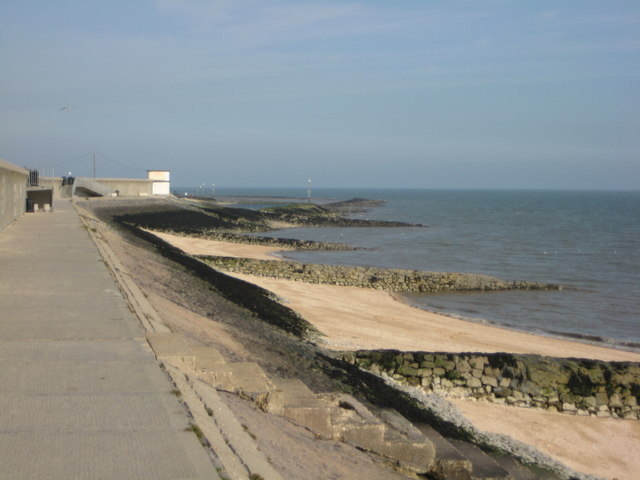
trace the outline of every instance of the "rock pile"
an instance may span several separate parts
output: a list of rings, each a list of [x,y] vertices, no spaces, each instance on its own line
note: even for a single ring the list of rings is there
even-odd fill
[[[606,362],[581,359],[560,359],[531,355],[466,353],[462,354],[415,352],[406,353],[393,350],[376,350],[344,353],[338,355],[342,360],[376,374],[385,374],[403,384],[420,387],[426,392],[461,398],[468,397],[521,407],[542,409],[579,415],[631,419],[640,419],[640,364],[631,362]]]
[[[208,256],[197,257],[215,268],[225,271],[292,280],[310,283],[363,287],[398,292],[431,293],[435,292],[472,290],[481,291],[519,289],[556,289],[560,287],[538,282],[514,281],[505,281],[489,276],[477,274],[428,272],[411,270],[348,266],[338,266],[252,259]]]
[[[353,247],[345,244],[328,242],[282,238],[276,238],[272,237],[224,232],[218,232],[214,230],[195,234],[190,234],[186,236],[211,240],[252,245],[271,246],[286,248],[293,248],[299,250],[333,250],[344,251],[361,249],[358,247]],[[183,232],[169,231],[164,231],[171,234],[185,236]]]

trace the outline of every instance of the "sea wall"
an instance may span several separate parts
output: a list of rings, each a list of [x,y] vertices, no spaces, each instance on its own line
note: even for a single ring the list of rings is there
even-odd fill
[[[26,211],[26,192],[28,176],[29,175],[27,170],[0,159],[0,231],[6,227]]]
[[[401,352],[394,350],[374,350],[339,353],[338,358],[369,372],[387,375],[400,383],[422,388],[425,392],[460,398],[470,397],[495,403],[528,408],[536,408],[578,415],[640,420],[640,363],[626,362],[606,362],[581,359],[567,359],[544,357],[533,355],[460,353]]]
[[[263,320],[299,338],[314,341],[319,334],[315,327],[305,320],[296,312],[280,303],[271,292],[251,283],[232,277],[211,268],[151,233],[147,232],[125,222],[121,222],[120,227],[154,246],[158,252],[166,258],[179,264],[194,275],[209,284],[211,290],[219,294],[230,301],[250,311]],[[90,207],[91,202],[80,203],[81,207]]]
[[[213,267],[224,271],[276,278],[280,278],[310,283],[360,287],[399,292],[429,293],[446,291],[475,290],[536,289],[557,288],[551,285],[536,282],[506,281],[484,275],[457,273],[424,272],[411,270],[340,266],[301,263],[226,257],[199,256],[199,258]]]
[[[106,186],[115,192],[117,191],[118,196],[133,196],[137,197],[142,196],[149,196],[153,195],[153,181],[148,179],[104,178],[96,178],[95,180],[101,184]]]

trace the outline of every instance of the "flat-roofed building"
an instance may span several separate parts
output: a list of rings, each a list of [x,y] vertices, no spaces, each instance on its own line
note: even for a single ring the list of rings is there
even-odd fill
[[[152,195],[170,195],[170,171],[166,170],[147,170],[147,178],[153,181],[152,188]]]

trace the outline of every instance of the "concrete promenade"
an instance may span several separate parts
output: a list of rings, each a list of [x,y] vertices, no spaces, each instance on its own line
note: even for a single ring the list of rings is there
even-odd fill
[[[78,216],[68,200],[59,200],[53,213],[26,214],[0,233],[0,479],[65,479],[154,479],[219,479],[206,451],[193,432],[187,430],[189,421],[165,374],[156,362],[137,319],[130,311]]]

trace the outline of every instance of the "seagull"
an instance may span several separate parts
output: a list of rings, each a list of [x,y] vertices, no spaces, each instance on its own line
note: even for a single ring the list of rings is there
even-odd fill
[[[59,111],[70,111],[72,109],[78,108],[74,106],[66,106],[61,108],[60,107]]]

